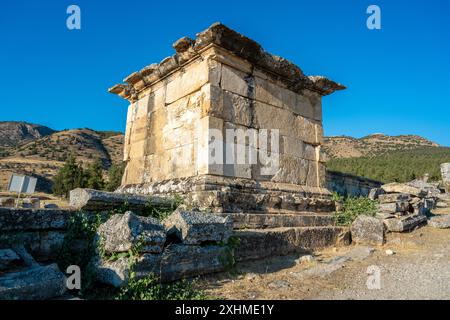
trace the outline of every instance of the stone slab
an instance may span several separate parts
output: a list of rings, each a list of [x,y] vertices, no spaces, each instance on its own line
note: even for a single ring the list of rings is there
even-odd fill
[[[66,290],[66,279],[63,273],[58,268],[56,264],[52,264],[44,267],[33,267],[33,268],[18,272],[6,274],[0,277],[0,299],[7,300],[44,300],[62,296]]]

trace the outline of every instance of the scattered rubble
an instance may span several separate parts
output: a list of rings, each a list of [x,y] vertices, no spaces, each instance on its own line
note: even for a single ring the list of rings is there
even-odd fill
[[[164,221],[165,229],[162,223],[151,218],[138,217],[131,212],[120,215],[115,215],[99,227],[98,236],[104,238],[105,251],[111,254],[130,250],[139,240],[150,246],[144,245],[145,250],[139,250],[140,254],[134,266],[133,270],[138,278],[151,274],[159,275],[163,282],[172,281],[201,274],[218,272],[225,270],[230,259],[231,249],[226,245],[232,232],[232,223],[230,218],[216,215],[196,212],[176,211]],[[95,257],[94,264],[98,281],[117,287],[125,285],[129,279],[130,271],[129,257],[124,257],[114,260],[110,260],[106,257]],[[168,241],[175,232],[179,237],[177,242],[173,243]]]
[[[383,220],[388,232],[403,232],[411,230],[427,222],[427,216],[436,206],[437,200],[441,193],[437,183],[429,183],[422,180],[414,180],[407,183],[392,183],[384,185],[380,188],[386,193],[378,196],[379,205],[376,217]]]

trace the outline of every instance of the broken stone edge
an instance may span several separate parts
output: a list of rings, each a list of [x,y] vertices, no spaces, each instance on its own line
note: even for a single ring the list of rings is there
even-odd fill
[[[286,59],[266,52],[257,42],[237,32],[218,22],[216,22],[205,30],[197,34],[195,40],[185,37],[179,39],[172,45],[177,53],[164,59],[158,64],[151,64],[138,71],[131,74],[124,79],[124,83],[117,84],[107,90],[111,93],[116,94],[129,101],[134,102],[138,100],[138,93],[147,87],[167,76],[176,70],[181,68],[194,59],[200,56],[202,52],[212,46],[219,46],[248,61],[255,66],[267,72],[287,85],[288,89],[297,92],[307,89],[318,93],[323,96],[331,94],[336,91],[346,89],[346,87],[322,76],[305,76],[299,67]]]

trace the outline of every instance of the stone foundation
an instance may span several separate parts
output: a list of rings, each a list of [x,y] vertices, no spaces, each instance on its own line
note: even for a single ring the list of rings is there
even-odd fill
[[[331,199],[331,195],[328,189],[270,182],[260,182],[250,179],[243,179],[204,175],[181,179],[173,179],[151,184],[125,185],[119,188],[116,192],[123,192],[132,194],[161,195],[180,194],[185,198],[184,203],[188,206],[213,212],[306,212],[331,212],[335,210],[335,203]]]

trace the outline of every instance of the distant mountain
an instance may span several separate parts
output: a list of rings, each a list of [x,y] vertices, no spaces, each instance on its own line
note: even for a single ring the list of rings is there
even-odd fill
[[[361,138],[356,138],[345,136],[326,137],[323,149],[330,158],[338,158],[369,157],[379,156],[394,151],[412,150],[424,147],[439,147],[439,145],[425,138],[415,135],[408,135],[390,136],[378,133]]]
[[[427,172],[432,180],[436,181],[440,180],[440,164],[446,162],[450,162],[450,148],[440,146],[433,142],[422,137],[414,135],[389,136],[382,134],[374,134],[359,139],[345,136],[333,137],[325,137],[324,150],[331,159],[326,163],[329,170],[344,172],[366,177],[385,182],[406,182],[421,177]]]
[[[4,144],[0,145],[0,190],[5,190],[9,177],[13,173],[37,176],[42,183],[41,191],[49,192],[51,188],[51,180],[70,154],[75,154],[77,161],[86,165],[96,159],[101,159],[105,171],[114,163],[120,163],[122,160],[124,135],[120,132],[108,131],[97,131],[87,128],[58,131],[39,125],[20,122],[1,122],[0,127],[0,142]]]
[[[45,126],[27,123],[25,122],[18,122],[8,121],[6,122],[0,122],[0,146],[6,147],[11,146],[16,146],[23,143],[31,141],[50,135],[56,131]]]

